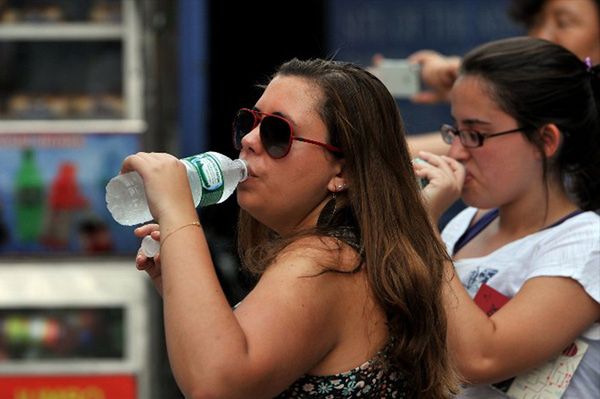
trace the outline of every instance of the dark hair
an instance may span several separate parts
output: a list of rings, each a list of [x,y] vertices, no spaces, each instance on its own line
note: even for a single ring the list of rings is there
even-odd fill
[[[528,29],[530,29],[534,27],[536,20],[540,13],[544,4],[550,0],[512,0],[508,10],[508,14],[514,21],[523,25]],[[595,2],[599,19],[600,21],[600,0],[592,0]]]
[[[348,63],[316,59],[304,61],[294,59],[280,66],[275,76],[295,76],[315,85],[321,93],[318,111],[328,130],[330,142],[343,149],[345,173],[350,183],[345,195],[346,210],[353,217],[340,219],[353,221],[357,230],[363,266],[370,287],[386,315],[393,347],[389,361],[408,376],[414,398],[448,398],[456,387],[454,370],[450,365],[446,343],[446,320],[442,297],[444,278],[444,263],[450,259],[428,219],[408,153],[403,124],[395,101],[383,84],[378,79],[358,66]],[[288,244],[290,239],[277,243],[276,236],[245,212],[241,211],[238,242],[243,264],[259,271],[264,270],[282,247]],[[309,234],[321,235],[318,229]]]
[[[542,39],[520,37],[495,41],[478,47],[466,55],[461,66],[461,74],[479,76],[487,83],[490,94],[503,111],[515,118],[519,125],[533,128],[524,130],[525,136],[538,147],[543,157],[540,128],[548,124],[555,124],[562,133],[562,145],[557,155],[548,160],[544,158],[544,178],[555,172],[563,182],[568,182],[568,189],[577,197],[581,209],[592,210],[600,208],[600,102],[599,66],[591,68],[572,53],[561,46]]]

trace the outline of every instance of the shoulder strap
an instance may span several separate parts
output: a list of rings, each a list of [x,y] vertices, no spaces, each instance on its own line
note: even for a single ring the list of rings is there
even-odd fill
[[[459,238],[454,245],[452,252],[452,257],[463,247],[484,229],[497,217],[499,213],[498,209],[494,209],[485,214],[479,219],[474,223],[468,227],[465,231]]]

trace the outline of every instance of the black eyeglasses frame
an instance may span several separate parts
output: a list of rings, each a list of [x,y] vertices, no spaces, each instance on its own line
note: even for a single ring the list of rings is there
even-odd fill
[[[500,136],[517,132],[525,131],[531,129],[530,127],[520,127],[504,131],[494,133],[484,134],[472,129],[470,130],[461,130],[449,124],[443,124],[440,129],[441,136],[444,142],[450,145],[453,143],[455,137],[458,137],[464,147],[469,148],[478,148],[483,146],[485,140],[489,138]],[[471,138],[475,137],[475,143],[468,142],[466,138],[466,134],[471,135]]]

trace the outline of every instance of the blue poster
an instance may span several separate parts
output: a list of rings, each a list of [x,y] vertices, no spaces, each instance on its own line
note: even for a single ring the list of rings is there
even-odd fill
[[[45,255],[131,255],[138,249],[139,241],[132,233],[132,228],[121,226],[112,220],[105,203],[105,187],[109,179],[119,173],[122,161],[128,155],[139,151],[141,135],[134,134],[46,134],[0,134],[0,253],[11,255]]]
[[[368,67],[374,54],[379,53],[388,58],[406,58],[417,50],[432,49],[446,55],[463,55],[469,50],[480,44],[497,39],[526,34],[524,30],[511,21],[508,15],[509,0],[328,0],[327,37],[329,55],[338,60],[352,61]],[[437,131],[441,124],[450,122],[450,110],[448,104],[432,105],[416,105],[407,100],[397,100],[409,135],[432,131]]]

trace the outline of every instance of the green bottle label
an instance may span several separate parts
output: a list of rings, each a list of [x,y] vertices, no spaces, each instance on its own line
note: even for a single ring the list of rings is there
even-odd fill
[[[217,203],[221,199],[224,189],[224,177],[218,161],[216,158],[209,154],[201,154],[186,158],[184,158],[194,166],[199,175],[202,189],[202,194],[199,206],[203,207]]]

